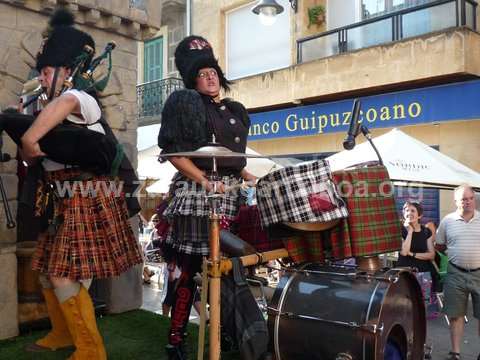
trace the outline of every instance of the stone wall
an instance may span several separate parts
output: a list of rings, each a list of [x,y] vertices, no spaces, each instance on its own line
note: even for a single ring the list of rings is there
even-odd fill
[[[137,66],[137,41],[148,38],[157,32],[161,24],[161,1],[155,0],[144,1],[144,9],[129,8],[129,0],[18,0],[14,1],[0,0],[0,106],[4,109],[7,105],[18,103],[22,87],[35,63],[35,57],[41,42],[41,33],[46,26],[49,16],[53,9],[59,5],[68,7],[75,15],[77,27],[91,34],[95,40],[97,54],[101,53],[106,44],[112,40],[116,42],[117,46],[113,53],[113,71],[109,85],[100,96],[105,116],[116,134],[120,142],[124,144],[128,156],[135,165],[137,157],[136,142],[136,90]],[[2,275],[0,281],[0,339],[16,335],[17,331],[16,262],[15,253],[16,229],[10,230],[6,228],[3,207],[0,209],[0,271]],[[4,181],[12,212],[15,217],[17,192],[16,160],[0,164],[0,173]],[[14,156],[16,152],[16,146],[4,135],[4,151]]]
[[[186,36],[185,27],[185,13],[186,9],[185,0],[168,0],[164,2],[162,12],[162,24],[168,27],[168,74],[164,77],[180,77],[174,62],[174,53],[178,43]]]

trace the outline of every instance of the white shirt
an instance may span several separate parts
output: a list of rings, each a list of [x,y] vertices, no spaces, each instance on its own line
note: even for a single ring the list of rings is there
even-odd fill
[[[440,223],[436,236],[436,243],[442,245],[447,245],[447,250],[448,260],[454,264],[466,269],[473,269],[480,268],[480,213],[475,210],[474,215],[468,222],[463,219],[458,212],[448,214]]]
[[[105,134],[103,127],[98,121],[101,116],[101,110],[96,100],[90,95],[85,92],[74,89],[71,89],[64,92],[61,96],[65,96],[66,94],[70,94],[76,97],[79,101],[82,118],[71,114],[67,116],[67,120],[77,124],[87,125],[88,129]],[[46,171],[54,171],[70,167],[71,166],[58,163],[47,158],[45,158],[42,163],[43,166]]]

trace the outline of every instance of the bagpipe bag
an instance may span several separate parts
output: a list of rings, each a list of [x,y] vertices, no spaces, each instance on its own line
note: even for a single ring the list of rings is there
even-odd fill
[[[91,130],[83,126],[70,123],[61,123],[48,132],[39,142],[41,150],[46,153],[51,160],[68,165],[77,166],[86,171],[90,171],[96,174],[116,175],[123,183],[123,193],[134,194],[138,183],[138,178],[130,161],[123,152],[119,143],[105,119],[101,117],[99,121],[104,130],[105,134]],[[35,116],[22,114],[17,112],[5,112],[0,114],[0,131],[5,131],[16,144],[21,148],[21,138],[35,120]],[[126,200],[129,216],[133,216],[140,211],[140,206],[136,196],[126,196]]]
[[[94,131],[82,126],[69,123],[61,123],[51,130],[43,137],[39,140],[39,144],[42,151],[47,154],[48,158],[59,163],[80,167],[98,174],[106,174],[110,173],[111,167],[117,153],[117,148],[115,142],[104,134]],[[27,115],[19,113],[10,112],[0,114],[0,129],[4,130],[17,145],[21,147],[21,139],[23,135],[34,122],[35,117],[31,115]]]

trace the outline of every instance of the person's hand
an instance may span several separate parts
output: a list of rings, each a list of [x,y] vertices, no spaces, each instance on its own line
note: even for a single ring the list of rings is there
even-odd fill
[[[225,193],[226,188],[222,181],[208,181],[206,184],[206,189],[207,193],[210,193],[214,191],[215,189],[215,193],[219,193],[221,194]]]
[[[31,165],[36,162],[37,158],[46,156],[46,154],[42,151],[38,142],[31,143],[22,139],[22,146],[20,150],[20,153],[22,158],[27,164]]]
[[[410,233],[414,231],[414,228],[410,221],[408,219],[404,221],[404,226],[408,231]]]
[[[248,174],[243,178],[245,185],[250,186],[250,187],[255,186],[256,182],[257,182],[258,178],[252,174]]]

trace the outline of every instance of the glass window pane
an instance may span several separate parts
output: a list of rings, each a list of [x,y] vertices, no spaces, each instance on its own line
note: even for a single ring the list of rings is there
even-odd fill
[[[234,79],[287,67],[291,64],[291,49],[292,45],[290,31],[291,27],[290,20],[290,5],[288,0],[276,0],[286,9],[282,13],[276,16],[276,22],[270,26],[263,25],[260,21],[259,16],[254,14],[251,9],[255,2],[249,3],[248,5],[238,8],[227,13],[226,38],[227,62],[227,78]]]
[[[452,2],[413,12],[402,16],[403,36],[404,38],[416,36],[444,29],[450,27],[456,26],[455,9],[455,2]]]
[[[474,27],[474,18],[475,16],[474,7],[471,3],[467,2],[466,3],[466,25],[473,29]]]
[[[305,62],[334,55],[339,54],[338,39],[338,33],[334,33],[329,35],[324,36],[305,42],[301,44],[301,62]]]
[[[351,29],[348,30],[347,35],[347,43],[348,41],[347,50],[349,51],[385,43],[392,41],[392,19],[385,19],[380,21],[375,22]]]
[[[362,0],[362,3],[364,11],[365,18],[369,18],[385,12],[385,0]]]

